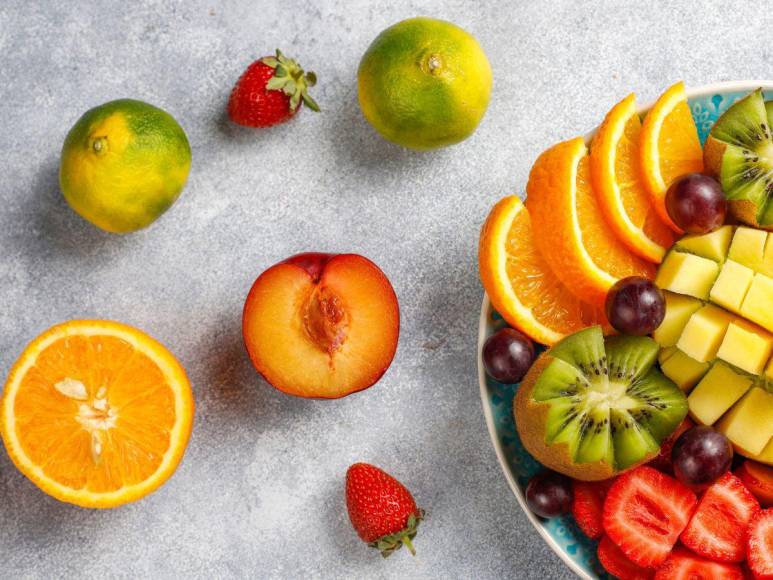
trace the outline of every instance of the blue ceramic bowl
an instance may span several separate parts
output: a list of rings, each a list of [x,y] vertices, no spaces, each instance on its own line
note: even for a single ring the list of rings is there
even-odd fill
[[[492,309],[488,297],[484,296],[480,318],[478,348],[478,367],[480,390],[486,421],[499,462],[518,502],[538,532],[566,565],[580,577],[585,579],[612,578],[603,570],[596,557],[596,542],[585,537],[576,525],[570,515],[550,520],[542,520],[533,515],[525,504],[524,491],[530,477],[539,471],[541,466],[524,448],[515,429],[512,410],[512,398],[519,385],[506,385],[498,383],[485,374],[480,353],[484,340],[498,329],[506,325],[499,315]],[[767,99],[773,98],[773,81],[740,81],[712,84],[687,91],[688,101],[697,126],[700,138],[703,142],[716,119],[733,103],[758,87],[765,89]],[[643,115],[653,104],[649,104],[639,110]],[[585,137],[588,142],[592,136],[592,132]]]

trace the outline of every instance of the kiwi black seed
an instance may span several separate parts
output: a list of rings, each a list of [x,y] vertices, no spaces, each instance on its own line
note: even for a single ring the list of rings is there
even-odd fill
[[[661,441],[673,432],[687,414],[687,404],[683,392],[654,366],[660,347],[649,337],[604,337],[600,327],[590,327],[565,338],[540,357],[522,383],[516,395],[514,408],[517,428],[527,450],[546,466],[578,479],[591,480],[604,479],[646,461],[658,453]]]
[[[758,89],[732,105],[714,124],[704,147],[704,164],[709,172],[719,177],[731,211],[739,221],[760,227],[773,228],[773,128],[773,102],[764,103],[762,90]]]

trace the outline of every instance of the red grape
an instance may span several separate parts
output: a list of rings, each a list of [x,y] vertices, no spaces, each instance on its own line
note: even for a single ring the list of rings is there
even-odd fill
[[[519,382],[529,369],[533,361],[535,354],[534,346],[531,340],[518,331],[512,328],[503,328],[495,333],[486,340],[482,350],[484,367],[487,373],[498,382],[510,384]]]
[[[686,431],[675,442],[672,451],[672,462],[675,476],[684,483],[692,486],[705,487],[712,483],[730,468],[733,457],[733,448],[726,436],[707,426],[697,426]]]
[[[651,333],[661,324],[665,315],[665,299],[661,290],[651,281],[645,278],[633,276],[619,280],[608,292],[605,305],[606,316],[611,324],[619,333],[636,336],[643,336]]]
[[[529,507],[534,513],[543,518],[552,518],[567,513],[571,510],[573,498],[571,479],[557,472],[546,470],[536,475],[529,481],[525,493],[526,500]]]
[[[715,178],[699,173],[692,173],[681,177],[674,181],[667,190],[665,201],[668,214],[676,225],[689,234],[704,234],[715,230],[724,224],[727,208],[727,203],[720,184]]]

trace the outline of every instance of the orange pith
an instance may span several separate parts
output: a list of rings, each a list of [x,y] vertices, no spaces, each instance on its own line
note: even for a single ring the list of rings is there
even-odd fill
[[[531,220],[527,210],[517,196],[508,196],[499,201],[491,211],[482,229],[479,244],[479,266],[482,283],[494,307],[509,324],[519,329],[539,343],[552,345],[566,335],[593,324],[606,323],[602,310],[584,303],[571,293],[553,273],[534,245]]]
[[[676,178],[689,173],[703,171],[703,154],[695,123],[692,117],[687,101],[683,82],[678,82],[664,92],[646,116],[642,126],[640,148],[642,176],[652,202],[662,221],[677,233],[683,233],[669,217],[665,204],[665,195],[669,186]]]
[[[191,431],[194,405],[190,386],[183,369],[164,347],[140,331],[119,323],[104,321],[73,321],[53,327],[30,344],[14,366],[6,384],[2,402],[2,436],[9,454],[19,469],[45,492],[61,500],[86,507],[114,507],[140,498],[156,489],[170,477],[181,460]]]
[[[580,299],[598,307],[603,306],[608,289],[619,279],[633,275],[654,278],[655,266],[631,253],[620,241],[604,219],[590,181],[589,159],[584,141],[580,137],[554,145],[540,156],[532,168],[527,186],[526,204],[534,224],[534,238],[538,248],[556,276]]]
[[[609,224],[620,239],[632,252],[651,262],[661,263],[666,251],[675,242],[673,232],[657,215],[641,176],[639,144],[641,129],[641,122],[636,110],[635,96],[631,94],[612,108],[592,140],[590,157],[592,184],[602,210]]]
[[[377,381],[389,366],[396,351],[399,332],[399,309],[394,290],[384,274],[372,262],[360,256],[348,254],[333,257],[325,266],[320,278],[316,280],[299,265],[280,263],[266,270],[255,282],[246,301],[243,316],[243,335],[250,357],[257,370],[276,388],[289,394],[308,397],[337,398],[368,387]]]

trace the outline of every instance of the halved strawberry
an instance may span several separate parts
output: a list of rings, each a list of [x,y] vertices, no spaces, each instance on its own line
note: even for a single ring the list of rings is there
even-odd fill
[[[739,565],[714,562],[700,557],[681,547],[676,547],[661,566],[656,570],[654,580],[744,580],[744,575]]]
[[[773,467],[765,465],[749,460],[745,460],[735,473],[747,487],[755,496],[763,507],[769,507],[773,506]]]
[[[718,562],[740,562],[745,558],[746,532],[750,520],[760,509],[759,503],[738,477],[728,471],[708,488],[700,500],[697,508],[680,539],[685,546],[700,555]]]
[[[666,438],[661,444],[659,454],[647,464],[669,475],[673,475],[673,468],[671,456],[671,452],[676,439],[683,433],[696,425],[690,418],[685,418],[671,435]]]
[[[641,567],[629,560],[612,540],[607,536],[603,536],[598,546],[597,555],[600,562],[606,571],[615,577],[627,580],[651,580],[654,574],[653,570]]]
[[[630,560],[642,567],[656,567],[666,559],[694,511],[697,501],[694,493],[679,481],[647,466],[641,466],[620,476],[612,486],[605,501],[603,513],[603,526],[606,533]]]
[[[748,564],[757,580],[773,580],[773,508],[759,511],[751,521],[748,528],[748,539],[747,552]]]
[[[614,479],[595,482],[588,482],[573,480],[573,497],[572,512],[577,524],[584,534],[593,539],[599,539],[603,534],[603,524],[602,520],[604,500]]]

